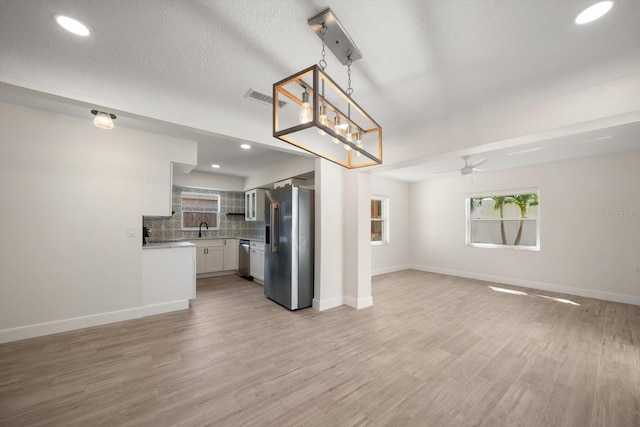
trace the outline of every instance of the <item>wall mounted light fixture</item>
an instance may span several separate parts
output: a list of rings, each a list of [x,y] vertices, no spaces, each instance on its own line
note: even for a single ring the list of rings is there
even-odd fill
[[[108,113],[96,110],[91,110],[91,112],[95,117],[93,122],[95,126],[99,128],[108,130],[114,127],[113,119],[114,120],[118,117],[114,114]]]
[[[351,74],[351,63],[363,57],[331,10],[327,9],[319,14],[309,19],[308,23],[322,40],[322,58],[318,65],[314,65],[278,82],[273,85],[273,136],[293,145],[350,169],[382,164],[382,128],[352,99]],[[348,77],[348,90],[344,90],[326,74],[325,45],[329,48],[343,65],[347,65]],[[299,109],[286,108],[279,102],[283,96],[300,107]]]

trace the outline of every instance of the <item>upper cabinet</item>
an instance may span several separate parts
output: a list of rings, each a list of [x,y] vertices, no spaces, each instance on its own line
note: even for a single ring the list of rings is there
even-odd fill
[[[256,189],[245,192],[245,221],[264,221],[265,197],[265,190],[259,189]]]
[[[173,176],[174,172],[183,173],[193,168],[195,166],[169,161],[168,154],[163,157],[159,154],[157,159],[155,156],[156,150],[154,151],[154,156],[144,160],[142,163],[142,215],[164,217],[172,216],[172,198]],[[159,153],[163,150],[157,150]]]
[[[158,161],[159,162],[146,161],[143,167],[142,208],[143,215],[150,216],[170,216],[172,211],[172,188],[173,166],[172,162]]]

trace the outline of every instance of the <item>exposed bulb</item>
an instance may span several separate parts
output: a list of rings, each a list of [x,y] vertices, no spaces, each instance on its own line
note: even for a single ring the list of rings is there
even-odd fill
[[[336,116],[334,122],[334,130],[337,135],[341,134],[340,123],[340,117],[338,116]],[[332,140],[335,144],[339,144],[341,142],[338,138],[334,137],[333,136]]]
[[[362,147],[361,133],[359,132],[357,133],[356,142],[356,146],[361,149]],[[356,151],[358,157],[362,156],[361,155],[361,152],[357,150]]]
[[[350,127],[348,124],[345,133],[346,138],[348,142],[352,142],[352,135],[350,131]],[[343,143],[343,148],[347,151],[351,151],[352,149],[353,148],[349,145],[345,143],[344,145]]]
[[[325,113],[325,107],[326,106],[322,105],[319,108],[319,123],[325,126],[328,126],[328,122],[327,117]],[[326,133],[323,129],[319,128],[318,129],[318,133],[322,136],[326,135]]]
[[[305,91],[302,95],[302,102],[301,109],[299,115],[299,121],[301,124],[308,123],[312,121],[313,114],[312,113],[312,109],[309,102],[309,94]]]

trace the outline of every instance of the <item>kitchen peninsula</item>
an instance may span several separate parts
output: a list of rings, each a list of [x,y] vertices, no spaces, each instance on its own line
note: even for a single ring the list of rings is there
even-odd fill
[[[196,246],[189,242],[160,242],[158,243],[149,243],[143,247],[143,301],[145,306],[170,302],[176,305],[176,309],[188,308],[190,299],[196,298]]]

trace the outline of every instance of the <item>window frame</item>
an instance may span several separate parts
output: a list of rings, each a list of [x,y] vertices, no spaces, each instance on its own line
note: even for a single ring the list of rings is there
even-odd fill
[[[528,251],[541,251],[540,233],[541,227],[541,200],[539,187],[524,188],[470,193],[466,194],[465,203],[466,246],[478,248],[503,249],[521,250]],[[536,228],[536,245],[525,245],[503,244],[487,243],[473,242],[472,229],[471,225],[474,220],[487,220],[480,218],[472,218],[471,199],[484,198],[489,198],[497,196],[511,196],[523,194],[533,194],[537,194],[537,215],[535,219],[531,218],[525,220],[530,221],[535,220]],[[502,218],[503,221],[521,221],[521,217],[515,218]],[[498,218],[495,220],[502,220]]]
[[[183,231],[198,231],[200,227],[184,227],[184,218],[183,201],[185,198],[203,200],[216,200],[217,204],[217,211],[194,211],[197,212],[216,213],[216,224],[214,225],[207,222],[208,230],[220,230],[221,200],[220,194],[201,193],[189,192],[180,192],[180,229]]]
[[[389,216],[389,207],[390,199],[384,196],[380,196],[372,195],[370,198],[370,225],[372,225],[374,221],[379,222],[382,224],[381,240],[372,240],[371,241],[372,237],[370,237],[370,242],[372,246],[379,246],[386,245],[390,243]],[[371,213],[372,207],[371,205],[374,200],[381,202],[381,219],[375,219],[371,217]]]

